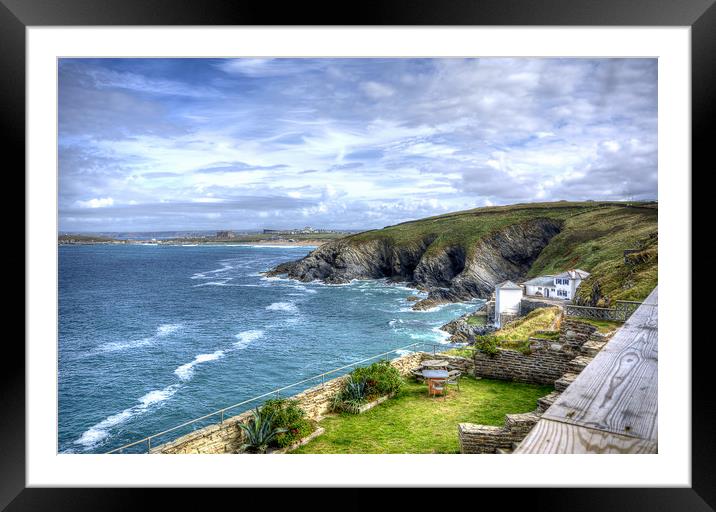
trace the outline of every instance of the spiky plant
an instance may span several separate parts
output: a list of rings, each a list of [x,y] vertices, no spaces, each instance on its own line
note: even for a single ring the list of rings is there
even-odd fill
[[[352,375],[349,375],[341,391],[334,396],[332,407],[333,411],[343,411],[355,414],[359,412],[360,406],[364,404],[366,400],[366,381],[363,379],[358,380],[354,379]]]
[[[245,424],[239,422],[239,426],[245,434],[245,442],[240,449],[253,453],[265,453],[270,443],[277,435],[287,431],[283,428],[274,428],[273,423],[274,411],[265,414],[257,407],[252,411],[253,417]]]

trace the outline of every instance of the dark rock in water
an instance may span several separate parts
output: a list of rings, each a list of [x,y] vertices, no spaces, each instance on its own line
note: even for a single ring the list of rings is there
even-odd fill
[[[286,262],[278,265],[272,269],[263,273],[265,275],[270,277],[287,274],[296,263],[297,262]]]
[[[322,245],[300,260],[279,265],[265,275],[285,274],[290,278],[305,282],[319,280],[331,284],[346,283],[354,279],[373,279],[388,278],[391,282],[399,281],[428,293],[428,297],[413,304],[414,309],[428,309],[444,303],[489,297],[498,282],[518,279],[525,275],[542,250],[561,229],[561,221],[545,218],[538,218],[507,226],[481,239],[473,247],[451,246],[428,248],[438,239],[436,235],[427,236],[411,242],[398,243],[391,237],[355,240],[351,237],[342,238]]]
[[[413,295],[409,295],[411,296],[406,297],[406,300],[410,302],[415,302],[421,300],[420,297]]]
[[[475,324],[471,324],[467,321],[470,317],[475,316],[475,311],[464,315],[442,326],[440,329],[451,334],[449,341],[454,342],[465,342],[469,343],[474,342],[476,336],[487,334],[495,331],[496,329],[493,325],[489,324],[479,325]]]

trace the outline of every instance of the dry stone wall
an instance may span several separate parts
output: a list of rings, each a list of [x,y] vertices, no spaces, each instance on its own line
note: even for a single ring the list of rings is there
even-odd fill
[[[514,443],[518,443],[525,437],[538,421],[542,414],[535,412],[517,414],[506,414],[505,423],[502,427],[462,423],[458,425],[459,442],[461,453],[495,453],[498,449],[505,450],[511,450]]]
[[[226,419],[221,423],[208,426],[152,449],[150,453],[199,454],[237,453],[243,441],[243,432],[238,424],[248,422],[252,416],[250,410],[236,416]],[[318,420],[329,411],[330,403],[335,393],[341,388],[346,376],[342,376],[327,381],[290,397],[298,401],[298,405],[306,412],[307,417]],[[416,352],[395,359],[390,362],[403,375],[408,375],[410,370],[418,366],[423,359],[433,358],[432,354]],[[441,356],[441,359],[450,359],[469,367],[471,362],[464,358],[445,358]]]
[[[554,385],[555,391],[539,399],[535,411],[522,414],[508,414],[505,418],[505,423],[502,427],[462,423],[457,426],[461,453],[510,453],[513,447],[525,437],[562,391],[566,389],[606,343],[607,338],[596,331],[596,327],[573,320],[564,320],[561,325],[560,336],[558,342],[536,338],[530,338],[530,355],[512,350],[499,349],[497,355],[491,356],[477,351],[474,360],[474,375],[507,380]]]
[[[560,332],[560,341],[568,345],[573,351],[579,351],[584,344],[596,333],[597,329],[595,326],[572,319],[566,318],[562,322]]]
[[[525,316],[533,310],[540,308],[546,308],[558,306],[562,304],[553,302],[545,301],[541,301],[537,299],[531,298],[523,298],[520,303],[520,315]]]
[[[531,353],[527,354],[511,349],[499,349],[494,355],[476,351],[474,358],[474,375],[481,377],[538,384],[551,384],[567,370],[569,361],[575,356],[562,343],[550,343],[546,345],[536,344],[531,345]]]

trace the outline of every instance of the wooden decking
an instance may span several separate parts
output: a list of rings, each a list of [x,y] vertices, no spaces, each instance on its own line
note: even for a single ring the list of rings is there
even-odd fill
[[[657,453],[657,426],[658,298],[657,287],[593,360],[547,410],[529,434],[513,453]]]

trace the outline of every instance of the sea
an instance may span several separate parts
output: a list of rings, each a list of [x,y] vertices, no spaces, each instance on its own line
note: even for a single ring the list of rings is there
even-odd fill
[[[447,334],[438,327],[480,306],[482,301],[443,305],[428,311],[412,311],[409,295],[426,296],[422,292],[383,280],[356,280],[344,285],[328,285],[318,282],[306,283],[261,275],[276,264],[304,257],[314,247],[140,243],[116,245],[59,245],[58,434],[58,453],[104,453],[215,411],[342,366],[391,350],[390,358],[448,343]],[[153,447],[221,419],[217,415],[153,439]],[[320,379],[299,385],[276,395],[284,397],[320,383]],[[257,401],[230,410],[229,417],[262,403]],[[147,451],[142,442],[124,452]],[[425,343],[419,347],[400,348],[413,343]]]

